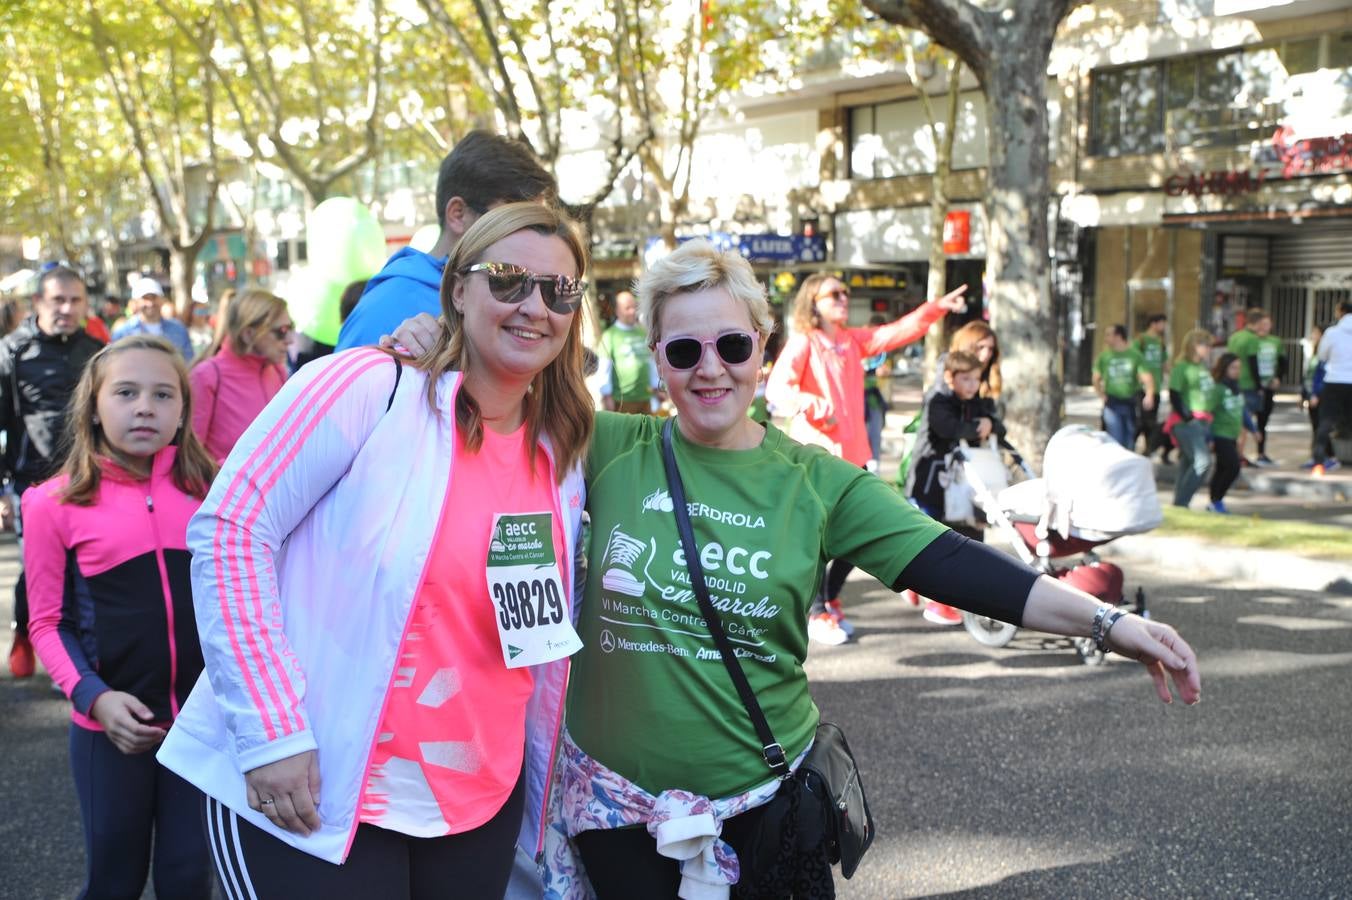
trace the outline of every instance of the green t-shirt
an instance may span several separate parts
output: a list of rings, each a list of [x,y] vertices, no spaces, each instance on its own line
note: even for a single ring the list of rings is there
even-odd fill
[[[612,396],[618,402],[646,402],[650,396],[650,365],[652,356],[646,331],[638,325],[627,329],[613,324],[603,333],[599,343],[598,352],[609,358],[612,366],[611,380]]]
[[[1121,399],[1131,399],[1142,389],[1139,380],[1139,374],[1145,367],[1145,362],[1140,353],[1129,347],[1123,351],[1103,350],[1095,360],[1095,370],[1102,377],[1105,393],[1110,397]]]
[[[1144,368],[1152,374],[1154,378],[1155,390],[1160,391],[1164,384],[1163,375],[1163,369],[1166,352],[1164,342],[1159,338],[1149,333],[1140,335],[1134,340],[1132,347],[1141,355],[1144,362]]]
[[[1211,386],[1210,409],[1213,415],[1211,433],[1217,437],[1237,439],[1241,431],[1244,406],[1243,394],[1229,389],[1226,385],[1218,383]]]
[[[1193,414],[1210,411],[1211,392],[1214,382],[1210,371],[1201,363],[1188,361],[1175,363],[1171,371],[1168,388],[1181,394],[1184,402]]]
[[[662,462],[660,418],[599,413],[587,463],[591,536],[586,587],[578,628],[585,648],[574,657],[567,711],[569,734],[584,751],[650,792],[680,787],[712,798],[738,794],[768,779],[758,740],[690,590]],[[709,590],[749,681],[776,736],[791,759],[808,744],[819,719],[802,666],[808,649],[806,620],[825,560],[844,557],[891,586],[915,555],[947,529],[911,507],[886,482],[817,448],[804,447],[769,424],[761,446],[745,451],[714,450],[684,441],[677,426],[674,443]]]
[[[1258,335],[1248,328],[1244,328],[1230,335],[1227,341],[1227,349],[1241,358],[1241,369],[1238,383],[1241,391],[1248,391],[1256,389],[1249,361],[1253,357],[1257,355],[1259,339]]]
[[[1258,338],[1255,353],[1259,375],[1263,385],[1278,376],[1278,368],[1284,342],[1279,337],[1272,335],[1267,336]]]

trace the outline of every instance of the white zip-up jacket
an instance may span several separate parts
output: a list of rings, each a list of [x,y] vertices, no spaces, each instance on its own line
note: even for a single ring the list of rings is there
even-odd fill
[[[1344,315],[1325,332],[1317,351],[1318,358],[1325,363],[1324,383],[1352,384],[1352,312]]]
[[[425,373],[396,363],[381,351],[363,348],[320,359],[296,373],[237,443],[188,529],[195,608],[206,668],[157,755],[160,762],[245,819],[296,848],[333,863],[344,861],[359,823],[359,802],[401,641],[437,530],[454,462],[454,402],[459,373],[443,374],[437,387],[439,416],[427,405]],[[568,660],[535,667],[535,689],[527,709],[526,811],[517,845],[532,858],[543,844],[543,814],[562,718]],[[243,772],[316,748],[321,777],[320,828],[306,838],[278,828],[248,805]],[[585,496],[580,465],[560,484],[558,501],[568,545],[561,559],[574,560]],[[562,573],[575,617],[578,581],[565,565]]]

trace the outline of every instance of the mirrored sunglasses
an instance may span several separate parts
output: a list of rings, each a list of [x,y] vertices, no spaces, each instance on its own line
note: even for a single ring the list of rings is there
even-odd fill
[[[742,331],[723,333],[713,340],[703,341],[690,337],[680,337],[663,341],[660,347],[662,355],[673,369],[686,370],[696,367],[703,358],[706,348],[713,346],[720,359],[727,365],[737,365],[747,362],[753,355],[757,342],[757,335]]]
[[[556,314],[565,315],[576,311],[586,290],[586,284],[584,280],[561,275],[549,275],[537,274],[514,264],[488,262],[473,265],[460,270],[459,275],[466,276],[481,271],[487,276],[490,295],[500,302],[511,304],[521,303],[528,299],[535,285],[539,285],[542,299],[546,307]]]

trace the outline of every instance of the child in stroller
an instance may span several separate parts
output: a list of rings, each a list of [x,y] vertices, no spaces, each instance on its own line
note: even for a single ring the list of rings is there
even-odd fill
[[[906,493],[927,515],[945,522],[960,533],[978,540],[983,539],[980,519],[954,518],[952,504],[946,504],[946,493],[952,484],[955,450],[965,442],[974,445],[993,439],[1003,443],[1005,428],[998,416],[992,399],[979,397],[982,364],[977,356],[955,350],[945,357],[942,385],[932,391],[925,403],[910,467],[907,474]],[[961,612],[951,607],[931,600],[926,603],[924,618],[937,624],[952,625],[962,624]],[[908,599],[917,604],[920,598],[909,592]]]

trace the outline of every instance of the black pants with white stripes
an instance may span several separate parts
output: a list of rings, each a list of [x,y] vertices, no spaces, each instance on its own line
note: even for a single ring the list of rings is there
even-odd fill
[[[80,807],[86,850],[86,884],[79,896],[82,900],[141,897],[149,873],[153,876],[155,895],[162,900],[206,900],[210,897],[211,865],[199,812],[201,796],[197,789],[158,763],[153,753],[122,754],[103,733],[72,724],[70,734],[70,760]]]
[[[416,838],[368,824],[359,825],[348,856],[341,866],[326,862],[282,842],[207,796],[204,807],[209,840],[224,894],[230,900],[286,900],[314,896],[331,900],[427,900],[446,898],[500,898],[504,893],[511,873],[524,805],[524,775],[501,810],[483,826],[465,833],[433,838]]]

